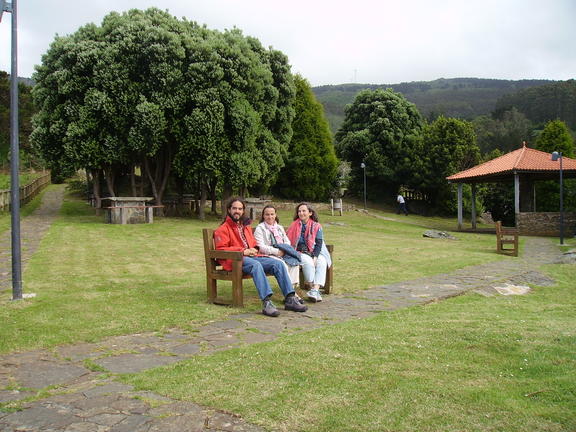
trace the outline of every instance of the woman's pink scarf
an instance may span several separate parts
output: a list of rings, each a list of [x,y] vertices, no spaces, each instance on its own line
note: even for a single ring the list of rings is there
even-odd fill
[[[311,252],[314,250],[316,235],[321,226],[319,223],[315,222],[311,219],[309,219],[306,225],[305,234],[304,236],[309,252]],[[287,235],[293,247],[296,249],[301,232],[302,222],[297,218],[290,226],[287,231]]]
[[[265,226],[273,235],[275,239],[277,244],[279,243],[283,243],[283,238],[281,232],[280,232],[278,224],[276,222],[274,225],[270,225],[265,222],[264,221]]]

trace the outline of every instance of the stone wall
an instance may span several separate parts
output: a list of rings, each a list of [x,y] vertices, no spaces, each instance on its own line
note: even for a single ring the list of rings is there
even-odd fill
[[[516,219],[517,227],[521,235],[555,236],[559,236],[560,216],[560,212],[525,212],[516,215]],[[564,236],[568,238],[573,236],[576,230],[576,213],[572,212],[564,212]]]

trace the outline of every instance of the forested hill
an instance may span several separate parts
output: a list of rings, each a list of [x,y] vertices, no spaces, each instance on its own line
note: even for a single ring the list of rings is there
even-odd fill
[[[503,96],[520,90],[555,82],[547,80],[501,80],[493,79],[461,78],[445,79],[441,78],[434,81],[376,85],[370,84],[350,84],[318,86],[313,88],[316,97],[324,105],[326,116],[334,133],[344,120],[344,107],[353,101],[357,93],[364,89],[383,89],[390,88],[402,94],[410,101],[415,103],[421,113],[425,117],[435,117],[440,114],[447,116],[468,119],[491,113],[495,109],[497,100]]]

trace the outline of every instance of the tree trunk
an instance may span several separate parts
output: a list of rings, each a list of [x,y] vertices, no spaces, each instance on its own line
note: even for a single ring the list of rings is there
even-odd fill
[[[144,165],[145,164],[141,163],[138,165],[140,169],[140,182],[138,186],[138,196],[143,197],[145,196],[145,189],[146,179]]]
[[[156,184],[153,177],[152,177],[149,164],[149,158],[145,156],[144,161],[144,169],[147,177],[150,183],[150,184],[154,198],[157,199],[158,193],[157,194]]]
[[[137,192],[136,184],[135,171],[136,165],[132,163],[131,168],[130,177],[132,193],[132,196],[136,197],[137,195],[138,197]]]
[[[227,204],[228,199],[232,196],[232,185],[229,183],[225,182],[223,186],[223,191],[221,205],[221,209],[223,218],[224,218],[227,212],[226,206]]]
[[[109,194],[112,198],[116,196],[114,190],[114,172],[112,166],[109,166],[108,168],[104,170],[104,172]]]
[[[144,158],[146,172],[152,188],[152,192],[155,199],[156,205],[162,205],[162,200],[169,178],[171,166],[171,150],[169,145],[164,152],[159,152],[155,158],[155,168],[154,177],[152,175],[148,156]],[[164,213],[160,208],[157,213],[162,214]]]
[[[216,196],[217,180],[213,177],[209,183],[211,202],[211,211],[213,214],[217,214],[216,201]]]
[[[157,205],[161,205],[163,196],[167,186],[170,173],[172,160],[171,153],[171,148],[168,144],[167,151],[164,157],[163,175],[160,183],[161,185],[159,189],[159,195]]]
[[[194,206],[195,204],[194,214],[199,217],[200,201],[200,195],[201,185],[199,180],[198,179],[196,189],[194,193]]]
[[[100,183],[101,179],[100,174],[100,170],[95,168],[92,172],[93,188],[93,194],[94,202],[93,204],[95,208],[100,209],[101,207],[101,192]]]
[[[201,191],[200,198],[198,215],[200,220],[204,221],[205,219],[205,207],[207,195],[207,190],[205,181],[201,181]]]

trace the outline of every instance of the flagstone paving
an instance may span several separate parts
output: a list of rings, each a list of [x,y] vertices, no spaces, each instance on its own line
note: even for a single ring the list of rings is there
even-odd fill
[[[191,335],[175,329],[165,334],[138,334],[113,337],[99,342],[62,346],[53,349],[0,355],[0,390],[0,402],[23,401],[20,412],[0,412],[0,431],[95,431],[100,432],[207,431],[263,431],[260,427],[248,423],[236,415],[212,409],[190,402],[182,402],[149,392],[136,391],[133,387],[114,381],[114,374],[136,372],[181,361],[197,355],[210,355],[223,349],[274,340],[279,334],[298,333],[344,321],[368,317],[380,312],[421,305],[473,291],[485,296],[500,295],[496,288],[504,286],[545,286],[555,283],[552,279],[536,270],[541,264],[558,262],[561,258],[560,250],[550,239],[526,237],[522,256],[466,268],[450,273],[374,287],[354,294],[336,294],[325,296],[323,302],[311,305],[306,313],[282,312],[279,318],[269,318],[255,313],[238,313],[224,320],[208,323]],[[27,401],[41,390],[45,390],[45,397]]]

